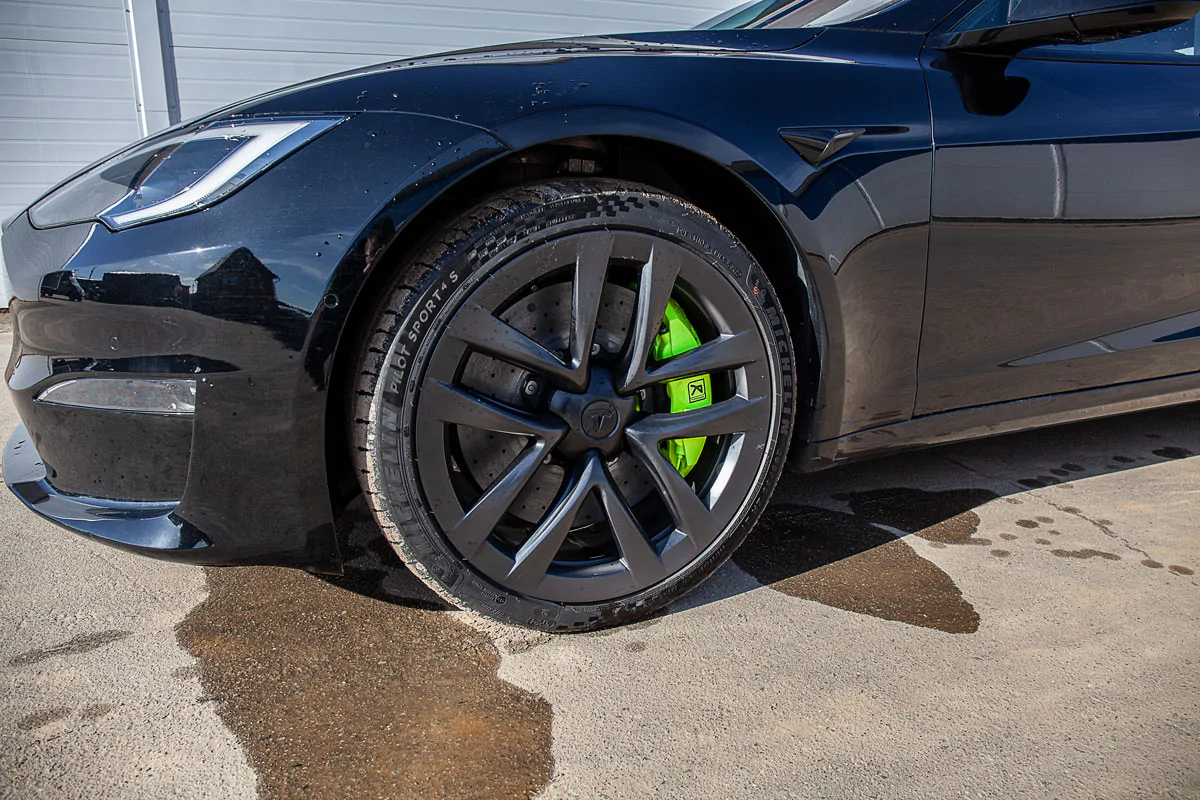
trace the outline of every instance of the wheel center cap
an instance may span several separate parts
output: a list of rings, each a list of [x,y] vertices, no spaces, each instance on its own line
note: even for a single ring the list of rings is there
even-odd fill
[[[581,393],[558,391],[552,396],[549,406],[551,411],[559,415],[569,426],[568,434],[557,446],[558,451],[565,456],[574,457],[590,450],[598,450],[608,456],[617,454],[624,446],[623,428],[632,422],[636,411],[636,400],[632,397],[623,397],[616,392],[611,374],[604,367],[594,367],[591,371],[588,390]]]
[[[602,440],[611,436],[619,429],[621,420],[619,411],[614,404],[606,400],[597,400],[586,406],[581,414],[580,427],[584,434],[595,440]]]

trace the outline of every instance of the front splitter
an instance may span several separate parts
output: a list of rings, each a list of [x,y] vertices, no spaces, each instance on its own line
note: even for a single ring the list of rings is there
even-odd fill
[[[192,526],[176,517],[177,502],[126,502],[66,494],[59,491],[49,482],[45,465],[24,425],[19,425],[9,439],[3,457],[4,480],[11,491],[36,514],[73,532],[92,537],[106,544],[162,558],[195,561],[199,550],[209,547],[211,543]]]

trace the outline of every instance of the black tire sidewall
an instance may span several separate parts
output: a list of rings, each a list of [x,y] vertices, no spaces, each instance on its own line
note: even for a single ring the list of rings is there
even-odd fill
[[[424,260],[428,265],[404,299],[374,391],[368,469],[376,478],[376,512],[392,543],[417,574],[451,602],[498,620],[540,630],[563,632],[589,630],[620,624],[650,613],[692,589],[729,558],[760,516],[784,466],[794,412],[794,363],[790,338],[781,305],[764,271],[734,236],[709,215],[680,200],[647,187],[596,180],[556,183],[524,188],[517,203],[491,204],[500,213],[465,214],[465,234],[451,245],[437,244]],[[417,471],[413,435],[417,400],[426,362],[450,319],[475,288],[516,255],[544,242],[572,233],[604,228],[636,231],[667,238],[694,251],[733,282],[752,310],[768,343],[775,397],[769,452],[749,502],[702,556],[661,583],[630,596],[603,603],[566,605],[515,595],[470,568],[447,541],[426,505]]]

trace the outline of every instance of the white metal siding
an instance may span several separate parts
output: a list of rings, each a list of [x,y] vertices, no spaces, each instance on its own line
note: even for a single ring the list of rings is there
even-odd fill
[[[171,0],[170,11],[182,117],[186,118],[263,91],[337,71],[412,56],[485,45],[555,37],[606,33],[685,29],[736,4],[736,0],[674,0],[660,3],[647,0],[435,0],[427,2],[393,2],[389,0]]]
[[[124,13],[120,0],[2,0],[0,8],[0,220],[11,216],[63,177],[139,136]]]

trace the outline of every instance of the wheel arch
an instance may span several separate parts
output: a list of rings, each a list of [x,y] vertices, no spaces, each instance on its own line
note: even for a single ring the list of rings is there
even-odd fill
[[[370,320],[370,301],[402,259],[435,230],[485,196],[536,181],[560,177],[606,177],[641,183],[684,199],[709,213],[736,235],[767,273],[777,291],[791,330],[798,379],[797,416],[793,446],[796,453],[809,437],[825,365],[825,319],[816,286],[791,231],[769,198],[785,191],[776,180],[751,157],[713,135],[694,128],[683,141],[654,134],[636,122],[583,130],[604,130],[545,139],[530,134],[547,128],[526,120],[495,132],[512,150],[481,165],[448,186],[398,230],[366,280],[348,315],[334,355],[326,415],[326,458],[330,490],[335,510],[340,510],[359,491],[342,422],[349,409],[344,388],[355,358],[356,344]]]

